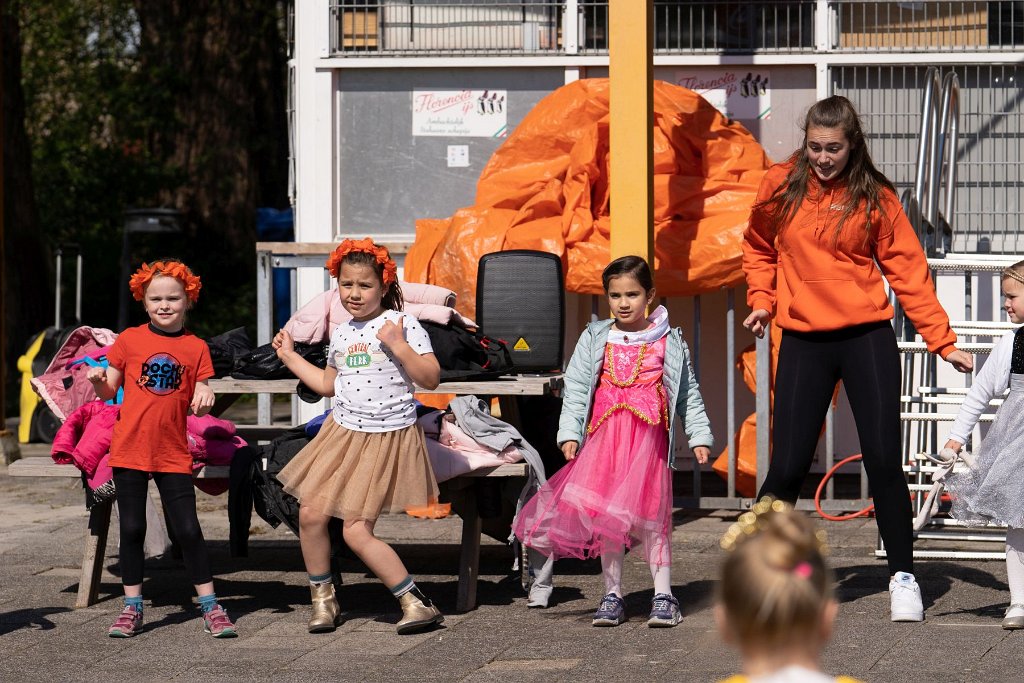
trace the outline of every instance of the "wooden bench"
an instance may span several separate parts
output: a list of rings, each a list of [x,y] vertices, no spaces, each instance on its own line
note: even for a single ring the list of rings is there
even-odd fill
[[[484,382],[447,382],[426,393],[475,394],[481,396],[497,396],[501,400],[503,419],[513,423],[519,422],[512,399],[517,396],[551,394],[560,391],[562,379],[560,375],[500,378]],[[82,571],[75,607],[88,607],[96,602],[105,553],[112,508],[112,500],[92,506],[90,511],[82,564]],[[482,521],[474,504],[462,512],[462,531],[456,608],[460,613],[475,608],[482,526]],[[294,393],[297,380],[241,380],[225,378],[210,380],[210,387],[219,395]],[[80,478],[81,472],[72,465],[58,465],[49,458],[33,457],[16,461],[8,467],[8,475],[22,477],[57,477]],[[527,477],[529,467],[523,462],[478,470],[442,483],[443,487],[462,488],[472,486],[483,477]],[[237,425],[239,434],[248,439],[269,439],[292,427],[288,425]],[[200,479],[226,479],[230,469],[225,466],[206,466],[195,475]]]
[[[104,562],[113,501],[104,501],[93,506],[89,513],[79,584],[75,607],[88,607],[97,601],[99,584]],[[469,506],[463,514],[456,609],[461,613],[475,608],[482,526],[481,519],[475,506]],[[56,464],[48,457],[31,457],[16,461],[8,467],[8,475],[19,477],[47,477],[80,478],[81,472],[75,466]],[[474,480],[484,477],[527,477],[529,467],[524,462],[477,470],[442,483],[443,486],[472,484]],[[222,466],[206,466],[194,476],[198,479],[227,479],[229,467]]]

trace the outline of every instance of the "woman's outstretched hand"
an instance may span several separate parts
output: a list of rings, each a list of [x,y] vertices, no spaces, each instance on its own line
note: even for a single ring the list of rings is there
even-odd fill
[[[771,315],[769,311],[762,309],[755,309],[743,322],[743,326],[759,338],[763,337],[767,324],[770,319]]]
[[[974,366],[973,357],[968,352],[956,349],[944,359],[948,362],[953,365],[955,369],[962,373],[968,373],[972,371]]]

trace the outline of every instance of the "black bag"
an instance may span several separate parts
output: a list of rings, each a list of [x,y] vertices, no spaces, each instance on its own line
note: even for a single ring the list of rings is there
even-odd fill
[[[471,331],[459,325],[450,324],[444,325],[428,321],[419,321],[429,335],[434,353],[440,365],[442,381],[457,379],[479,379],[492,377],[508,373],[513,367],[511,355],[506,342],[488,336],[478,331]]]
[[[231,374],[234,378],[243,379],[287,379],[296,377],[278,357],[271,344],[266,344],[254,349],[237,360]],[[328,343],[310,344],[295,342],[295,351],[306,360],[320,368],[326,368]]]
[[[214,377],[222,377],[231,374],[239,358],[244,356],[252,351],[253,347],[244,327],[239,327],[206,340],[209,349],[214,371]]]
[[[299,502],[284,490],[276,475],[311,441],[305,430],[305,424],[292,428],[266,445],[257,447],[252,469],[252,489],[253,507],[259,516],[275,528],[283,522],[297,537],[299,534]],[[327,525],[332,549],[332,572],[340,583],[339,562],[341,558],[357,559],[344,541],[342,533],[342,520],[333,517]]]

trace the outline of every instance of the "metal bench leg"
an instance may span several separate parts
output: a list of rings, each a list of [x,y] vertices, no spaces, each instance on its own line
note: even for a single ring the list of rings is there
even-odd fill
[[[109,500],[96,504],[91,508],[87,532],[85,539],[85,547],[82,565],[82,570],[75,607],[77,608],[88,607],[96,602],[103,565],[111,515],[113,501]]]
[[[477,581],[479,572],[480,550],[482,523],[475,500],[475,496],[471,496],[471,501],[463,516],[459,579],[458,584],[456,608],[458,612],[466,612],[475,608],[476,602]]]

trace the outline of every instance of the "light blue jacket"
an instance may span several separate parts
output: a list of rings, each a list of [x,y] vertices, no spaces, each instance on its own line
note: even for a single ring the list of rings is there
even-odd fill
[[[606,343],[614,320],[608,319],[590,323],[582,333],[564,374],[563,403],[557,436],[558,445],[568,441],[577,441],[582,448],[594,396],[604,363]],[[669,430],[668,466],[675,469],[674,430],[677,414],[682,417],[690,448],[713,445],[713,438],[702,398],[691,366],[688,348],[679,328],[671,328],[668,334],[663,370],[663,381],[669,406],[675,406],[675,410],[669,410]]]

